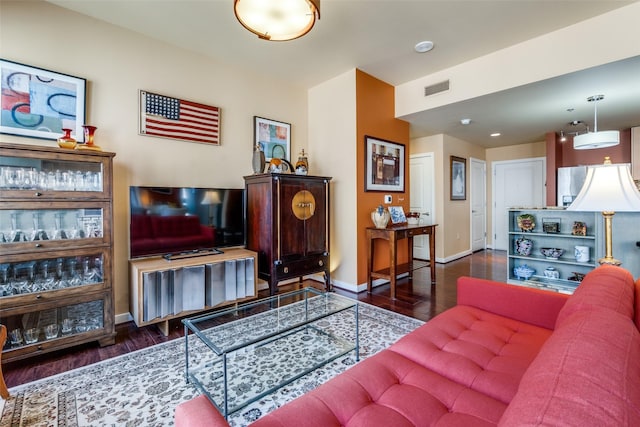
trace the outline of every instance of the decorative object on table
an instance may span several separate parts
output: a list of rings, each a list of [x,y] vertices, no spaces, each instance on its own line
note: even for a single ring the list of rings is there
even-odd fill
[[[291,158],[291,124],[264,118],[262,117],[254,116],[254,145],[259,145],[262,150],[265,154],[265,159],[267,162],[274,158],[283,159],[289,161]]]
[[[271,158],[268,165],[267,170],[271,173],[290,173],[294,169],[291,165],[286,159],[276,158]]]
[[[299,175],[307,175],[308,173],[308,160],[306,155],[304,151],[304,149],[302,149],[297,161],[295,165],[295,173]]]
[[[535,272],[535,270],[527,265],[528,264],[522,264],[522,265],[515,267],[513,271],[515,276],[519,280],[526,280],[532,277],[532,276]]]
[[[546,233],[559,233],[560,231],[560,218],[544,218],[542,219],[543,231]]]
[[[380,229],[386,228],[389,221],[391,217],[390,213],[380,204],[371,214],[371,218],[376,228],[382,228]]]
[[[466,200],[466,160],[467,159],[455,156],[450,156],[450,200]]]
[[[580,221],[576,221],[573,223],[572,230],[572,235],[581,236],[586,236],[587,234],[587,227],[585,223]]]
[[[564,253],[564,249],[558,248],[541,248],[540,251],[542,255],[549,259],[557,260]]]
[[[407,219],[407,223],[410,225],[419,225],[422,221],[421,214],[418,212],[408,212],[406,215]]]
[[[139,134],[149,136],[214,145],[220,145],[221,108],[217,107],[179,99],[140,90]]]
[[[265,167],[265,156],[264,152],[259,144],[255,144],[252,157],[252,167],[254,174],[259,174],[263,172]]]
[[[406,217],[402,206],[390,206],[389,209],[390,216],[391,218],[391,222],[394,224],[404,223],[408,222]]]
[[[82,134],[81,126],[85,119],[86,80],[84,79],[22,64],[0,59],[0,74],[2,78],[2,92],[0,96],[3,113],[0,118],[0,133],[10,134],[43,139],[56,140],[62,136],[63,128],[71,129],[76,138],[80,138]]]
[[[85,144],[80,144],[76,147],[81,150],[87,150],[102,151],[100,146],[94,144],[94,135],[97,127],[89,125],[83,125],[83,130],[85,138]]]
[[[405,145],[369,136],[365,136],[365,191],[404,192],[405,184]]]
[[[520,236],[515,242],[515,251],[518,255],[525,256],[529,256],[531,253],[533,245],[533,241],[530,239],[523,237],[525,236]]]
[[[620,265],[622,262],[612,257],[612,218],[616,211],[626,211],[635,212],[640,211],[640,192],[636,187],[627,164],[612,164],[609,157],[605,157],[604,165],[589,166],[584,184],[577,197],[567,210],[578,211],[601,211],[604,219],[605,249],[605,257],[598,260],[600,264]]]
[[[71,135],[72,129],[68,128],[64,128],[63,130],[62,128],[63,134],[62,136],[58,138],[58,144],[60,148],[71,149],[75,149],[77,142]]]
[[[543,273],[546,278],[553,279],[559,279],[559,273],[554,267],[550,266],[545,269]]]
[[[517,217],[517,224],[519,229],[524,232],[528,232],[532,231],[535,227],[535,219],[533,215],[529,214],[523,214],[518,216]]]
[[[590,258],[590,250],[589,246],[585,246],[579,245],[574,247],[574,252],[575,258],[577,262],[585,262],[583,263],[589,262]]]

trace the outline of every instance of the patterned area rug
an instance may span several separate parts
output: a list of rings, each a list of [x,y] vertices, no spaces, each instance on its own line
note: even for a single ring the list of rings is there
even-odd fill
[[[174,411],[177,405],[199,394],[193,385],[186,383],[184,375],[185,359],[184,339],[178,339],[84,367],[10,389],[12,397],[8,401],[0,400],[1,427],[28,426],[173,426]],[[321,367],[232,414],[228,419],[233,427],[244,426],[273,410],[313,389],[356,363],[353,351]],[[360,356],[362,360],[386,347],[424,322],[359,302],[360,342]],[[353,312],[346,311],[321,322],[319,326],[330,332],[349,338],[349,334],[353,334]],[[232,387],[237,394],[243,391],[243,380],[239,378]],[[219,378],[219,373],[212,369],[211,378]]]

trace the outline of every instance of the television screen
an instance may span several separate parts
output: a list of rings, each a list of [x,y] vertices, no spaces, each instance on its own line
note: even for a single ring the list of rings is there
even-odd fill
[[[210,188],[157,187],[130,186],[130,258],[146,256],[174,254],[201,250],[245,245],[244,189]]]

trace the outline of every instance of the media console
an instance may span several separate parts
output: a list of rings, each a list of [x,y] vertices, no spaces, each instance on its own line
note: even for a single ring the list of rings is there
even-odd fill
[[[244,249],[229,249],[224,252],[207,254],[198,252],[196,256],[186,254],[169,259],[162,256],[130,260],[130,311],[137,326],[156,324],[166,336],[169,332],[169,320],[257,298],[257,253]]]

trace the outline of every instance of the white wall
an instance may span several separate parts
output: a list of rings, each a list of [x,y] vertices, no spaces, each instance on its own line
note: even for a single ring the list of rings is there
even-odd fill
[[[43,2],[8,2],[3,0],[0,4],[0,34],[1,58],[88,79],[87,122],[98,127],[95,143],[117,154],[114,160],[115,270],[115,314],[126,314],[129,310],[128,283],[128,186],[133,185],[218,186],[243,187],[243,176],[252,173],[251,162],[254,115],[292,123],[292,157],[296,158],[299,148],[307,146],[307,92],[265,79],[259,75],[228,67],[224,64]],[[221,107],[221,146],[213,146],[138,135],[138,93],[139,89]],[[56,146],[56,142],[0,135],[1,141]],[[313,163],[313,174],[323,174],[322,163]]]
[[[400,85],[396,87],[396,116],[399,117],[499,91],[639,55],[640,51],[640,26],[638,22],[640,15],[640,1],[632,4],[564,28],[469,61],[450,68]],[[430,97],[424,97],[423,87],[450,79],[450,90]]]
[[[357,281],[357,257],[356,213],[355,202],[357,198],[355,169],[356,159],[356,91],[356,74],[354,69],[309,90],[309,134],[310,172],[316,176],[316,168],[322,170],[324,175],[332,176],[331,191],[331,263],[332,279],[337,286],[355,290]]]

